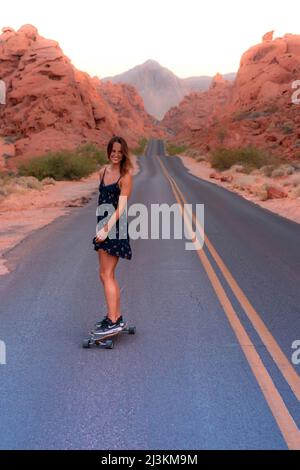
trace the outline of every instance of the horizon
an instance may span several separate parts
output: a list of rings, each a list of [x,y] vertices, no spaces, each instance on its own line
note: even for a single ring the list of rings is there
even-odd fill
[[[117,0],[112,4],[104,1],[86,0],[83,9],[80,1],[74,1],[72,5],[54,0],[50,3],[45,2],[39,3],[29,0],[25,4],[19,0],[12,0],[5,7],[1,17],[1,29],[8,25],[17,31],[23,24],[31,24],[36,27],[41,36],[58,42],[63,52],[76,68],[99,78],[113,77],[144,63],[148,60],[153,60],[174,73],[178,77],[183,79],[198,76],[214,76],[218,73],[224,75],[238,72],[241,57],[249,48],[261,42],[263,34],[274,29],[274,38],[283,36],[287,33],[297,34],[299,28],[298,21],[299,3],[294,0],[286,0],[284,11],[280,5],[275,5],[269,0],[262,2],[255,0],[249,5],[238,5],[234,0],[230,0],[225,4],[218,0],[212,2],[204,8],[198,0],[173,1],[167,0],[163,3],[153,0],[149,9],[147,0],[128,0],[124,2]],[[69,21],[70,11],[73,15]]]

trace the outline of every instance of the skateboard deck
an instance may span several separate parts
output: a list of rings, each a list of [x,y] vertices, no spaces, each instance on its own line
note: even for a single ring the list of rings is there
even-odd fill
[[[100,338],[95,336],[93,332],[91,332],[89,337],[84,339],[83,342],[83,348],[89,348],[94,345],[103,347],[107,349],[112,349],[114,344],[112,338],[118,336],[119,334],[126,333],[131,335],[136,333],[136,328],[133,326],[128,327],[127,321],[125,325],[122,329],[122,330],[109,333],[109,332],[102,337]]]

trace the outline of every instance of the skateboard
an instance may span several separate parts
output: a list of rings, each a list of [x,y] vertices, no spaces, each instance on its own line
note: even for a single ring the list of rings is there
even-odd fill
[[[119,331],[115,332],[109,333],[102,338],[96,337],[95,336],[93,332],[91,332],[89,337],[84,339],[82,344],[83,348],[89,348],[94,345],[107,349],[111,349],[114,347],[114,343],[112,339],[110,338],[112,338],[119,335],[119,334],[126,333],[132,335],[136,333],[136,327],[132,326],[127,327],[127,323],[126,323],[123,329]]]

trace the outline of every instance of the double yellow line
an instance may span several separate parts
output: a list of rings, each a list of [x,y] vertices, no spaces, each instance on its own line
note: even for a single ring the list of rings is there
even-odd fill
[[[219,279],[203,249],[197,249],[196,251],[232,328],[273,415],[289,449],[294,450],[300,450],[300,432],[272,379],[255,348],[248,334],[243,326]],[[196,216],[192,213],[192,219],[199,232],[205,241],[206,246],[233,292],[259,336],[268,351],[298,400],[300,400],[300,379],[297,373],[264,323],[259,315],[234,278],[209,240]],[[183,216],[183,205],[188,203],[174,180],[168,173],[161,159],[157,156],[163,172],[170,184]],[[185,217],[184,219],[192,239],[193,230],[190,222]]]

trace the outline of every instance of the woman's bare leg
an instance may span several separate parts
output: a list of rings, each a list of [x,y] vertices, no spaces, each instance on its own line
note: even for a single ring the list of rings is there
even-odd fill
[[[120,311],[120,291],[119,286],[115,277],[115,269],[120,257],[112,255],[101,249],[98,250],[99,262],[99,275],[100,279],[103,284],[106,301],[108,312],[108,316],[113,323],[118,319],[121,314]]]

